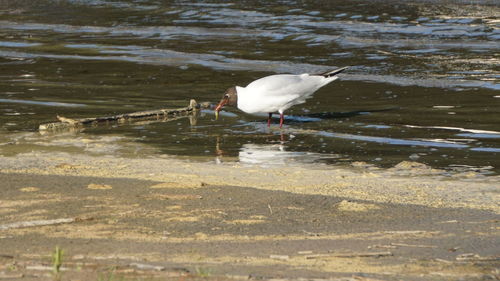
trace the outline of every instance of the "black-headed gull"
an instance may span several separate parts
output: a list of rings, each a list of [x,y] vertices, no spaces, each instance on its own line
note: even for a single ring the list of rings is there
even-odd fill
[[[289,74],[283,74],[273,75],[261,78],[252,82],[245,87],[235,86],[226,90],[223,97],[215,109],[216,119],[219,112],[225,105],[234,106],[243,111],[250,114],[265,113],[269,113],[268,124],[269,128],[273,112],[279,112],[280,116],[280,129],[284,121],[284,111],[296,104],[304,103],[306,99],[311,97],[318,89],[332,82],[339,77],[335,76],[349,67],[341,68],[317,74],[308,74],[306,73],[297,75]]]

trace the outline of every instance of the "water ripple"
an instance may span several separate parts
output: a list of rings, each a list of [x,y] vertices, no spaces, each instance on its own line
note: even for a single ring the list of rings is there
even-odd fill
[[[42,101],[28,100],[8,99],[0,99],[0,103],[13,103],[22,104],[39,105],[43,106],[64,107],[83,107],[87,106],[85,104],[69,103],[58,102],[48,101]]]
[[[335,66],[330,66],[302,63],[294,63],[286,61],[252,60],[226,57],[221,55],[198,53],[186,53],[177,51],[162,49],[145,49],[138,47],[117,48],[117,51],[114,46],[106,47],[100,46],[99,51],[104,54],[119,54],[119,56],[66,55],[42,53],[32,53],[12,51],[0,51],[0,56],[18,58],[35,58],[39,57],[57,59],[92,60],[124,61],[136,63],[142,63],[158,65],[181,66],[188,64],[193,64],[208,67],[217,70],[238,70],[265,71],[279,73],[314,73],[328,70]],[[458,89],[463,88],[486,88],[500,90],[500,85],[492,81],[466,80],[452,80],[414,77],[416,78],[388,75],[360,74],[343,74],[343,80],[360,81],[367,81],[387,83],[403,86],[411,86],[434,87]],[[80,48],[86,45],[79,44]],[[94,45],[89,45],[89,47],[94,47]]]

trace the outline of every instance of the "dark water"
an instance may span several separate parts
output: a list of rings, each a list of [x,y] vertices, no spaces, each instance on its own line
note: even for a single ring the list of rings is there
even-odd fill
[[[485,173],[498,173],[500,168],[500,8],[497,1],[210,1],[203,2],[138,0],[134,1],[80,0],[64,1],[0,1],[0,133],[5,141],[0,146],[0,153],[5,154],[16,144],[9,137],[23,132],[36,131],[39,123],[53,121],[56,114],[77,118],[165,107],[185,106],[190,98],[216,102],[226,88],[235,85],[244,86],[255,79],[274,73],[296,73],[324,71],[333,67],[352,66],[340,79],[317,92],[314,99],[289,110],[284,130],[266,128],[265,116],[250,116],[234,110],[223,112],[221,120],[213,121],[213,112],[203,112],[194,126],[187,120],[90,128],[74,136],[118,136],[154,147],[157,153],[254,163],[322,162],[334,164],[364,161],[381,166],[392,166],[404,160],[412,160],[448,170],[479,170]]]

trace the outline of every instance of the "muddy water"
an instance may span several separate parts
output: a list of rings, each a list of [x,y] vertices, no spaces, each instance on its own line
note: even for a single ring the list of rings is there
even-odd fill
[[[0,154],[29,151],[36,147],[16,148],[20,138],[30,132],[29,139],[35,143],[44,139],[35,132],[39,123],[53,121],[56,114],[77,118],[165,107],[185,106],[190,98],[216,102],[227,87],[247,84],[257,78],[274,73],[296,73],[324,71],[333,67],[352,66],[340,79],[317,92],[313,99],[288,111],[285,129],[266,128],[265,116],[250,116],[234,110],[223,111],[220,120],[214,121],[212,111],[206,110],[196,120],[180,119],[175,121],[90,128],[74,134],[75,139],[115,138],[154,147],[150,155],[164,154],[211,160],[269,164],[315,162],[339,164],[363,161],[379,166],[392,166],[404,160],[416,161],[451,171],[478,171],[485,174],[497,174],[500,170],[500,81],[499,63],[500,39],[500,7],[496,1],[388,1],[249,1],[225,2],[152,1],[69,0],[65,1],[0,1]],[[112,155],[116,150],[101,151]]]

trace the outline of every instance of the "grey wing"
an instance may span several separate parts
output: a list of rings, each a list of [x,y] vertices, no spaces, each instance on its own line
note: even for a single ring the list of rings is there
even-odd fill
[[[275,75],[269,76],[256,80],[245,88],[254,92],[264,93],[269,96],[294,96],[298,97],[302,96],[306,96],[315,91],[322,86],[321,83],[324,77],[318,76],[311,76],[307,74],[297,75],[282,74],[280,75]]]

